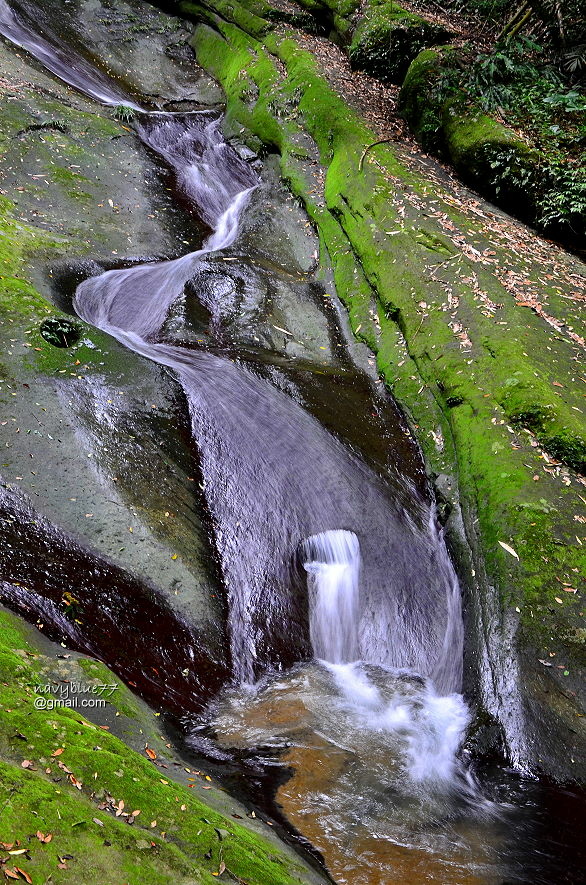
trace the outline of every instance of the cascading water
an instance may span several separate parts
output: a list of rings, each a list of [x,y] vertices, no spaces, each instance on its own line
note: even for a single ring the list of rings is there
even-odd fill
[[[462,625],[451,613],[458,598],[457,582],[441,538],[430,524],[430,507],[414,494],[409,514],[402,508],[385,482],[288,396],[236,362],[207,352],[171,346],[156,340],[171,305],[180,297],[203,255],[231,246],[236,239],[241,213],[259,178],[222,139],[217,116],[204,111],[187,115],[143,114],[136,128],[142,140],[171,164],[179,184],[213,232],[201,249],[174,260],[110,271],[81,283],[74,302],[79,315],[139,354],[174,370],[186,393],[229,600],[233,662],[237,679],[251,681],[272,664],[289,664],[309,654],[306,617],[294,573],[295,554],[302,539],[343,525],[351,526],[362,547],[362,603],[356,641],[360,659],[391,667],[405,666],[433,678],[440,692],[458,689],[461,677]],[[115,89],[99,89],[75,57],[69,76],[55,41],[38,40],[1,0],[0,29],[46,63],[50,55],[58,59],[50,69],[106,104],[120,101]]]
[[[217,116],[203,111],[184,116],[168,114],[143,115],[137,127],[141,138],[173,167],[178,183],[213,231],[201,249],[174,260],[106,272],[83,283],[76,292],[75,307],[82,318],[110,334],[136,352],[173,369],[183,385],[189,403],[195,439],[199,445],[208,501],[216,527],[216,538],[229,595],[233,659],[237,677],[250,681],[271,663],[290,663],[307,654],[305,615],[296,595],[292,564],[301,539],[344,524],[352,526],[363,550],[362,588],[363,600],[355,641],[360,659],[387,666],[406,666],[434,678],[439,690],[453,690],[460,684],[462,639],[461,618],[450,616],[459,592],[442,540],[429,525],[429,506],[414,498],[410,515],[399,507],[384,482],[291,399],[243,367],[208,352],[172,347],[156,340],[171,305],[179,298],[203,255],[231,246],[237,235],[240,215],[259,178],[222,139]],[[62,76],[58,51],[48,41],[40,41],[11,14],[7,4],[1,0],[0,20],[8,36],[44,60],[55,54],[60,64],[51,68]],[[83,77],[64,78],[105,103],[119,100],[114,90],[96,90],[83,64]]]
[[[35,30],[35,17],[29,25],[24,14],[17,15],[5,0],[0,0],[0,33],[15,44],[25,49],[60,79],[103,104],[117,106],[122,105],[137,111],[143,110],[129,96],[115,86],[111,81],[78,55],[72,52],[70,47],[63,45],[56,39],[42,38]],[[35,16],[34,6],[30,13]]]
[[[459,587],[431,508],[412,489],[407,513],[386,481],[291,398],[227,355],[167,345],[160,332],[170,307],[182,294],[203,256],[234,245],[243,211],[259,179],[222,139],[219,118],[209,111],[182,115],[141,112],[137,104],[54,35],[39,36],[22,10],[35,9],[30,0],[22,0],[15,15],[5,0],[0,0],[0,33],[27,50],[63,80],[104,104],[130,106],[140,113],[134,126],[141,139],[172,167],[179,185],[212,231],[202,249],[170,261],[107,272],[80,285],[75,299],[79,315],[141,355],[173,370],[185,391],[229,603],[235,682],[215,709],[216,740],[230,746],[273,748],[293,775],[277,793],[290,821],[322,850],[339,884],[382,885],[392,882],[473,882],[488,885],[527,880],[510,873],[506,840],[492,815],[481,817],[485,808],[456,755],[469,715],[460,695],[463,635]],[[242,687],[273,667],[311,658],[320,659]],[[300,551],[308,585],[310,616],[304,606],[298,565]],[[214,319],[221,318],[222,304],[205,302]],[[162,646],[171,666],[178,664],[172,649]],[[519,787],[504,778],[506,796]]]
[[[302,546],[302,554],[308,578],[310,613],[310,635],[315,656],[328,667],[350,711],[366,729],[381,732],[392,732],[401,736],[408,761],[408,768],[412,778],[450,784],[458,767],[457,756],[469,719],[467,708],[461,695],[438,696],[430,680],[415,680],[413,693],[395,692],[385,697],[369,677],[363,662],[359,661],[360,549],[358,539],[353,532],[335,530],[321,533],[306,540]],[[462,778],[472,790],[472,782],[461,769]],[[395,674],[389,674],[389,683],[393,682]]]
[[[358,598],[358,588],[360,565],[360,552],[358,539],[354,533],[341,530],[336,530],[318,534],[307,540],[303,546],[304,567],[308,574],[309,603],[310,607],[310,634],[313,650],[317,658],[337,665],[357,660],[359,653],[358,625],[359,621]]]
[[[361,658],[385,665],[410,667],[440,680],[442,689],[452,690],[460,684],[461,623],[450,620],[449,609],[457,584],[444,546],[428,523],[429,506],[414,498],[411,516],[399,508],[385,482],[330,434],[292,399],[237,363],[205,351],[174,347],[156,340],[172,302],[179,298],[203,255],[229,247],[235,240],[241,213],[258,180],[251,169],[222,140],[217,119],[204,112],[184,118],[157,114],[144,119],[139,127],[143,140],[165,157],[177,172],[177,179],[214,231],[201,249],[175,260],[111,271],[83,282],[76,292],[75,307],[82,318],[104,330],[135,351],[175,371],[185,391],[191,411],[193,432],[199,448],[208,502],[216,527],[216,539],[229,596],[232,650],[235,673],[240,680],[253,681],[269,664],[291,664],[308,653],[304,610],[295,591],[294,558],[301,539],[342,523],[352,525],[364,548],[362,624],[356,633]],[[448,632],[450,671],[440,664]],[[389,575],[385,562],[393,562],[393,575]]]

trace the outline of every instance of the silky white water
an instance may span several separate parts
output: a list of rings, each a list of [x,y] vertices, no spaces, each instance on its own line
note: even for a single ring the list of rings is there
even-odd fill
[[[330,530],[311,537],[301,546],[308,583],[310,618],[310,635],[315,656],[325,664],[332,674],[346,705],[347,712],[365,729],[382,735],[386,732],[400,738],[407,769],[412,780],[451,784],[457,769],[460,781],[474,787],[456,758],[469,722],[469,712],[461,694],[438,695],[430,679],[415,679],[410,692],[383,692],[372,680],[359,656],[360,599],[359,594],[361,558],[358,538],[352,531]],[[393,681],[394,675],[389,673],[389,686]]]

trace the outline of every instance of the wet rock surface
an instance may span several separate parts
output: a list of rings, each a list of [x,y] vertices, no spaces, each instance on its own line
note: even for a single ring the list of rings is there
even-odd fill
[[[200,28],[194,45],[227,89],[233,130],[240,114],[256,132],[239,156],[255,165],[266,121],[281,138],[281,164],[328,249],[338,287],[349,306],[354,329],[378,354],[378,368],[410,413],[431,470],[443,474],[448,532],[466,589],[467,617],[466,686],[494,716],[477,745],[562,779],[580,778],[580,675],[582,638],[574,506],[582,479],[568,467],[568,446],[552,459],[517,407],[534,382],[501,371],[520,354],[509,349],[520,335],[537,373],[557,378],[552,406],[562,417],[581,404],[570,389],[578,335],[573,306],[551,282],[559,269],[565,288],[578,267],[462,191],[407,144],[362,154],[372,136],[334,102],[322,75],[296,68],[300,58],[273,41],[267,49],[217,18],[213,30]],[[92,543],[91,567],[98,570],[104,554],[115,562],[103,567],[140,597],[147,577],[158,584],[171,622],[196,621],[209,638],[223,618],[209,536],[209,516],[198,492],[198,461],[187,438],[185,403],[172,377],[89,328],[80,344],[62,353],[39,338],[38,323],[50,311],[17,276],[33,278],[43,295],[51,292],[50,263],[72,250],[92,257],[54,279],[66,308],[75,279],[96,275],[108,261],[175,254],[200,244],[207,230],[175,207],[172,175],[163,179],[169,191],[156,187],[163,166],[139,145],[128,120],[115,120],[2,47],[9,58],[4,148],[9,159],[6,181],[16,192],[11,232],[28,259],[8,285],[8,308],[1,331],[5,346],[1,392],[10,414],[2,469],[12,497],[21,486],[55,525]],[[392,454],[405,425],[398,409],[355,374],[327,269],[315,267],[318,240],[305,217],[278,187],[270,167],[264,166],[268,213],[253,200],[245,219],[243,240],[222,255],[208,255],[164,325],[169,342],[200,346],[246,363],[307,409],[387,476],[393,476]],[[258,63],[243,110],[232,92],[231,66],[241,52],[242,70]],[[315,746],[289,753],[300,795],[313,788],[304,769],[317,765]],[[289,64],[295,72],[294,90],[264,109],[274,84],[261,66],[273,59],[285,88]],[[33,612],[40,602],[17,585],[37,580],[24,566],[6,593]],[[291,791],[287,795],[291,814],[318,841],[323,838]],[[53,159],[77,149],[94,153],[56,174]],[[426,487],[419,455],[401,453],[420,489]],[[300,94],[300,75],[320,91],[312,104]],[[17,146],[24,120],[25,134],[39,140],[23,154]],[[75,540],[52,547],[49,552],[84,550]],[[395,870],[411,876],[411,867],[391,853]],[[181,86],[167,89],[174,107],[182,105]],[[513,290],[527,284],[530,300],[519,302]],[[53,605],[63,605],[62,587],[52,586]],[[216,629],[211,643],[222,652],[224,634]],[[469,366],[474,359],[483,367],[472,383]],[[41,610],[58,626],[60,610]],[[379,848],[368,835],[359,851]],[[34,516],[50,540],[56,531]],[[436,319],[449,313],[448,333]],[[543,328],[554,328],[544,350]],[[557,570],[560,587],[545,580]],[[494,371],[504,386],[495,393]],[[131,542],[117,547],[122,532]],[[26,185],[17,183],[23,165]],[[113,195],[116,181],[128,183]]]

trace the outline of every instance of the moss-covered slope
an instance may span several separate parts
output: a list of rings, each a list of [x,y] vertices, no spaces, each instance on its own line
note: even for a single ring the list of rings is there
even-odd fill
[[[79,656],[62,655],[61,672],[52,649],[37,647],[30,629],[23,631],[15,616],[0,610],[0,671],[2,716],[0,720],[0,818],[3,841],[1,854],[7,870],[22,869],[35,882],[47,881],[112,885],[119,883],[211,883],[221,876],[253,885],[282,885],[319,880],[299,863],[281,852],[274,839],[268,840],[215,810],[203,799],[213,787],[203,772],[180,767],[148,711],[104,665]],[[177,781],[177,766],[184,782]]]

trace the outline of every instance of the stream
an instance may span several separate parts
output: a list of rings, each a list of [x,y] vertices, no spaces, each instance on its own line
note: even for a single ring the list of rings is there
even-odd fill
[[[177,258],[120,266],[88,277],[76,288],[74,306],[78,316],[134,353],[170,371],[184,393],[225,600],[227,647],[215,670],[201,650],[207,640],[185,629],[179,636],[165,606],[137,630],[140,592],[121,569],[112,585],[116,603],[101,633],[111,635],[118,619],[132,619],[133,658],[140,654],[142,632],[154,665],[175,673],[197,670],[197,677],[170,681],[173,713],[192,713],[181,722],[190,751],[234,770],[241,759],[245,778],[274,773],[274,800],[293,829],[315,846],[335,882],[355,885],[428,882],[488,885],[511,882],[566,882],[566,847],[577,834],[571,831],[544,842],[560,794],[510,771],[492,759],[478,764],[463,747],[472,716],[462,692],[463,624],[460,587],[436,518],[433,497],[422,475],[420,457],[398,410],[355,360],[337,304],[335,321],[344,367],[364,415],[377,408],[394,427],[394,449],[381,461],[378,453],[344,433],[346,416],[330,416],[332,391],[318,362],[300,367],[263,346],[251,347],[224,332],[237,313],[255,318],[254,292],[245,288],[256,272],[254,254],[238,247],[249,208],[264,195],[263,171],[224,141],[220,112],[204,108],[183,114],[147,109],[53,34],[35,33],[33,25],[0,0],[0,33],[30,53],[57,76],[100,103],[132,109],[137,137],[172,170],[179,199],[188,202],[206,233],[201,247]],[[196,300],[212,334],[178,341],[169,335],[169,319]],[[239,302],[216,267],[225,259],[244,282]],[[39,609],[40,599],[27,598],[6,583],[3,599],[20,608]],[[108,650],[97,638],[75,636],[75,646],[108,660]],[[98,599],[92,612],[96,625],[105,617]],[[141,687],[147,698],[161,702],[162,692]],[[75,560],[89,553],[73,550],[69,574],[75,573]],[[149,639],[154,617],[163,628]],[[140,687],[141,674],[135,668],[130,677]],[[55,624],[67,636],[70,623]],[[136,601],[126,610],[126,593]],[[191,691],[199,702],[185,701]]]

